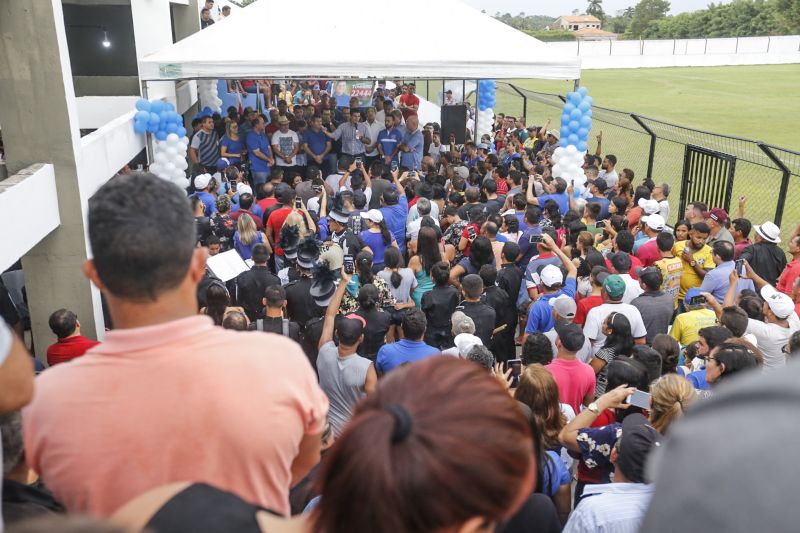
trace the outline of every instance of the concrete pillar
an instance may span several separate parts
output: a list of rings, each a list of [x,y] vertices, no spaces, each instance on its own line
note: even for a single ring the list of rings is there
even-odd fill
[[[61,0],[40,0],[33,2],[18,2],[14,0],[0,0],[0,113],[9,174],[35,163],[47,162],[54,165],[61,225],[23,257],[23,268],[31,315],[34,344],[37,357],[44,357],[46,347],[55,339],[46,323],[51,312],[63,306],[78,314],[84,335],[95,338],[102,334],[103,324],[99,293],[82,274],[81,265],[88,256],[84,219],[77,167],[81,151],[77,112],[61,4]],[[13,231],[26,231],[23,220]],[[30,205],[30,216],[36,216],[36,205]]]

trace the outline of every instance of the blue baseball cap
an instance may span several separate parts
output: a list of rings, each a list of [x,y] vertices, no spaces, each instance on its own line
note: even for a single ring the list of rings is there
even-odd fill
[[[696,288],[691,288],[686,291],[684,299],[684,303],[685,305],[689,305],[690,300],[694,297],[700,296],[702,295],[702,291],[698,288],[694,287]]]

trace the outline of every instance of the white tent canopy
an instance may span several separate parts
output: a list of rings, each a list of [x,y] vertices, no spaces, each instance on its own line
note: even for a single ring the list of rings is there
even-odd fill
[[[306,0],[300,4],[271,0],[260,0],[207,28],[140,60],[141,80],[286,78],[389,79],[497,79],[530,78],[567,80],[580,78],[580,58],[557,53],[546,44],[455,0],[406,0],[384,18],[374,0],[349,0],[343,3],[326,0]]]

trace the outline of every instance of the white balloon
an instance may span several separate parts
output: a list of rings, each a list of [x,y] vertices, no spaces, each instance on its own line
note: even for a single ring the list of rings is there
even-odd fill
[[[173,174],[176,169],[175,165],[171,162],[169,162],[165,164],[163,168],[165,173],[169,174]]]
[[[567,153],[571,155],[578,153],[577,149],[578,148],[573,145],[568,145],[566,148]]]
[[[166,154],[168,155],[170,159],[173,159],[177,154],[177,150],[174,146],[170,146],[165,149]]]
[[[163,166],[159,163],[157,162],[153,162],[149,167],[149,171],[154,174],[158,174]]]
[[[180,143],[180,139],[177,134],[173,133],[169,133],[166,139],[167,144],[172,145],[176,145]]]
[[[186,170],[188,167],[188,162],[183,158],[176,163],[176,167],[182,170]]]
[[[168,158],[163,152],[160,151],[156,151],[154,155],[154,161],[157,163],[163,163],[167,162]]]
[[[158,140],[156,142],[156,149],[159,149],[163,151],[166,147],[167,146],[166,141]]]

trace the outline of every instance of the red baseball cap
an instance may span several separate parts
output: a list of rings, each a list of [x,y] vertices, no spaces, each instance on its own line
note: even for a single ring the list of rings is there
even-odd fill
[[[714,220],[723,224],[728,221],[728,214],[724,209],[720,208],[714,208],[708,211],[702,213],[704,219],[710,219]]]

